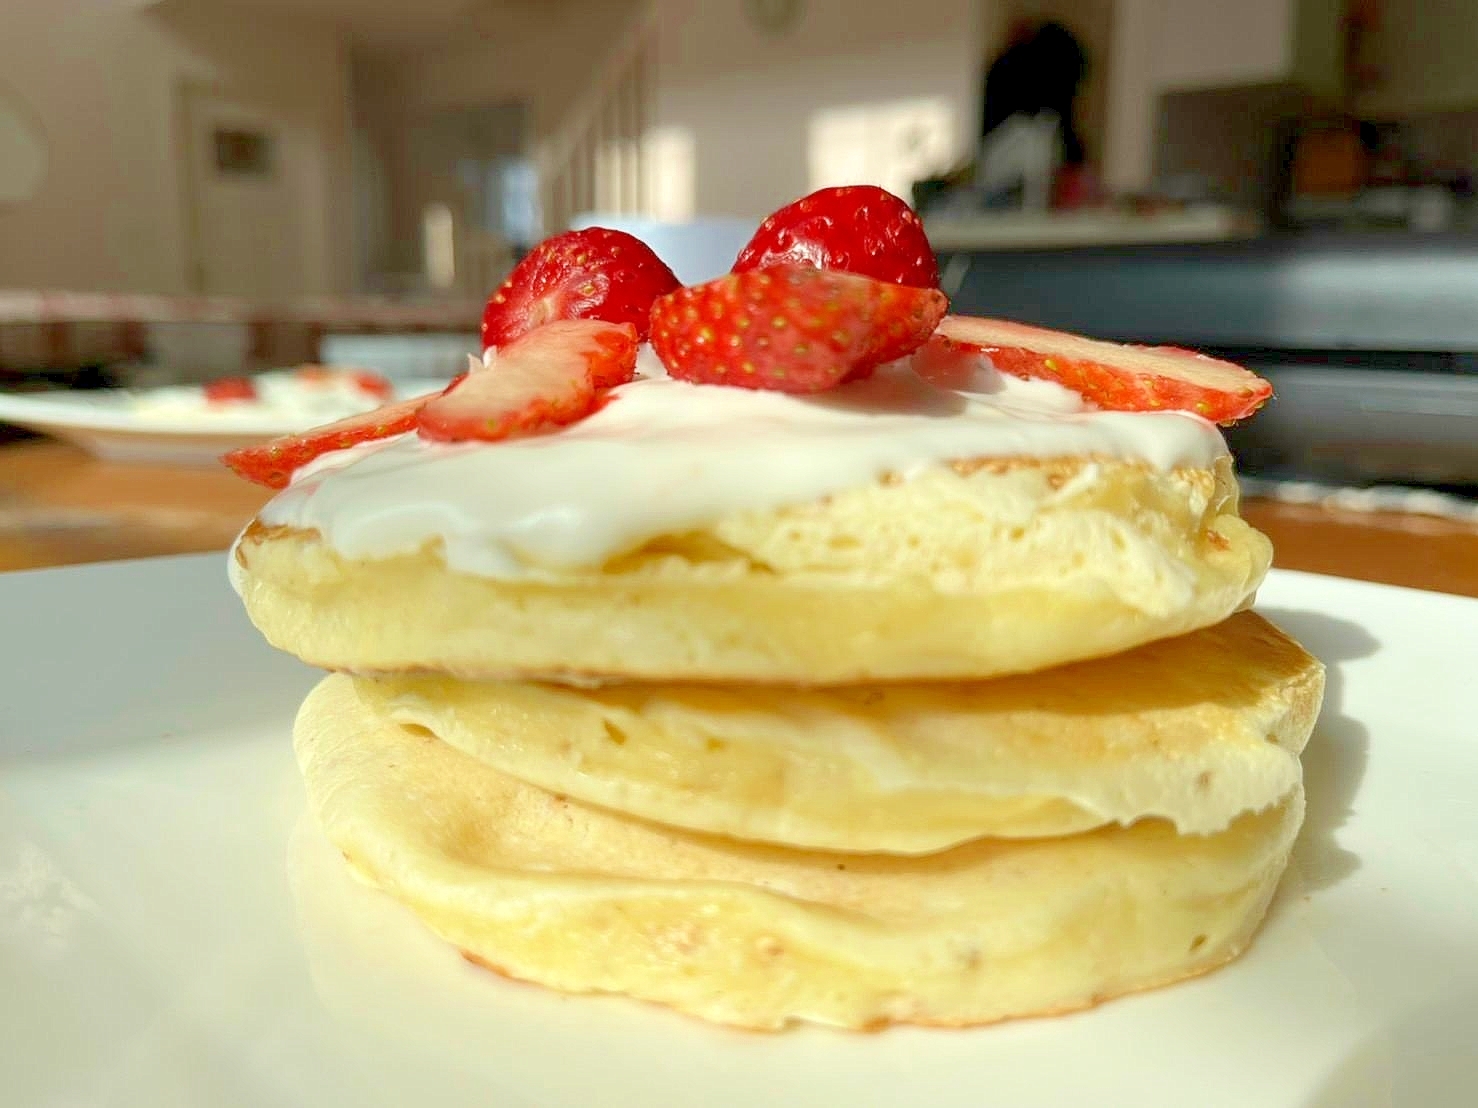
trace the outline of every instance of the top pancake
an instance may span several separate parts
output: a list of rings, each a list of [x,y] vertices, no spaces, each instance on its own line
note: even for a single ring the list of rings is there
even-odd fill
[[[476,679],[737,681],[832,686],[860,681],[987,678],[1112,654],[1217,623],[1247,603],[1271,561],[1268,540],[1240,519],[1230,462],[1166,469],[1120,459],[1008,457],[957,461],[788,507],[731,513],[690,531],[658,535],[595,566],[550,568],[506,578],[450,569],[438,543],[386,558],[344,557],[312,530],[253,523],[234,551],[237,583],[252,619],[272,643],[324,668],[360,673],[435,672]]]

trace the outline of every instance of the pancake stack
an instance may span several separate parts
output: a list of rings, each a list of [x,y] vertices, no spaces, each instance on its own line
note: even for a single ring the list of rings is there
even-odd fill
[[[1242,368],[1177,349],[1117,346],[1001,321],[950,315],[920,221],[896,196],[867,186],[820,190],[767,218],[728,276],[686,289],[639,240],[599,227],[553,237],[526,257],[486,306],[484,358],[442,392],[226,457],[242,476],[283,490],[244,531],[232,555],[233,582],[267,640],[330,673],[302,706],[294,737],[312,811],[357,875],[405,905],[473,963],[571,993],[622,993],[737,1027],[967,1025],[1071,1010],[1219,967],[1244,949],[1264,916],[1303,818],[1300,760],[1323,694],[1320,664],[1248,608],[1270,562],[1269,542],[1240,519],[1231,462],[1215,424],[1250,416],[1271,387]]]
[[[404,903],[471,960],[510,976],[573,992],[622,992],[724,1023],[771,1030],[800,1019],[859,1029],[899,1022],[958,1026],[1068,1010],[1210,970],[1243,950],[1265,912],[1302,819],[1299,759],[1322,694],[1320,665],[1244,605],[1267,567],[1268,543],[1239,519],[1228,464],[1158,473],[1138,464],[1116,464],[1019,459],[971,459],[798,506],[719,519],[704,531],[661,534],[601,565],[517,580],[469,573],[448,564],[444,543],[386,559],[347,556],[280,506],[247,529],[234,555],[248,612],[273,642],[333,671],[303,705],[295,735],[312,809],[359,876]],[[334,486],[309,482],[298,505],[329,499]]]

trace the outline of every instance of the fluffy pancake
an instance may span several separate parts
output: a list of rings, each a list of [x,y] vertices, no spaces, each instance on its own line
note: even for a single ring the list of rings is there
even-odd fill
[[[359,684],[366,710],[397,723],[421,727],[495,769],[553,792],[665,824],[742,838],[837,851],[932,852],[984,835],[1019,837],[1062,835],[1156,815],[1183,832],[1220,832],[1238,816],[1280,802],[1300,781],[1299,757],[1317,716],[1324,679],[1321,665],[1261,617],[1245,611],[1215,627],[1116,656],[1041,673],[978,682],[812,688],[626,685],[583,690],[545,684],[464,682],[440,677],[387,678]]]
[[[468,956],[513,976],[573,992],[616,992],[663,1003],[709,1019],[752,1028],[776,1028],[798,1019],[866,1029],[894,1022],[959,1025],[1065,1011],[1209,970],[1237,955],[1251,939],[1281,874],[1302,818],[1302,792],[1213,836],[1182,836],[1163,820],[1047,840],[983,840],[925,857],[860,856],[799,851],[674,830],[565,799],[505,776],[424,733],[387,723],[365,708],[352,678],[331,675],[306,700],[296,726],[296,746],[311,802],[325,832],[363,878],[387,891]]]
[[[1164,470],[1134,461],[1075,457],[1048,460],[1016,456],[931,467],[907,479],[885,480],[805,504],[729,514],[696,531],[659,535],[594,567],[527,567],[520,577],[477,575],[449,568],[438,543],[387,558],[345,558],[313,530],[254,523],[235,549],[236,579],[250,617],[270,642],[324,668],[360,673],[434,671],[468,678],[717,681],[826,685],[875,680],[978,678],[1029,671],[1105,655],[1214,624],[1246,604],[1270,564],[1269,542],[1237,516],[1237,492],[1229,462]]]

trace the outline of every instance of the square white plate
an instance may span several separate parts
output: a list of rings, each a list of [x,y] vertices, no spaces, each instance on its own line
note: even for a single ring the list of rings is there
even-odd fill
[[[288,736],[294,710],[316,675],[262,644],[228,588],[220,555],[13,574],[0,579],[0,1103],[34,1108],[97,1106],[497,1105],[504,1106],[749,1105],[1111,1105],[1260,1108],[1478,1104],[1478,1063],[1469,1046],[1478,1012],[1478,802],[1478,601],[1290,573],[1272,575],[1259,607],[1330,664],[1330,696],[1305,760],[1310,814],[1291,872],[1254,949],[1223,972],[1070,1016],[964,1031],[896,1030],[865,1037],[812,1028],[773,1037],[730,1032],[623,999],[570,998],[505,981],[467,965],[384,897],[354,883],[304,814]]]

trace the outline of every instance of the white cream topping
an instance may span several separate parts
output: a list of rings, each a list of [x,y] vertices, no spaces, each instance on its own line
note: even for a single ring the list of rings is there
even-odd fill
[[[442,542],[447,563],[459,571],[507,579],[593,566],[662,534],[685,532],[734,513],[805,503],[894,473],[905,479],[947,460],[979,457],[1099,455],[1141,460],[1159,469],[1209,465],[1227,450],[1215,425],[1188,413],[1115,413],[1092,410],[1077,394],[1053,384],[1010,377],[983,363],[967,391],[941,390],[921,380],[903,363],[885,367],[872,377],[813,397],[688,384],[667,379],[650,351],[644,348],[637,380],[619,389],[604,409],[579,423],[548,434],[490,444],[440,445],[408,434],[324,456],[305,468],[260,514],[264,523],[318,531],[333,549],[349,558],[383,558],[416,551],[433,539]]]

